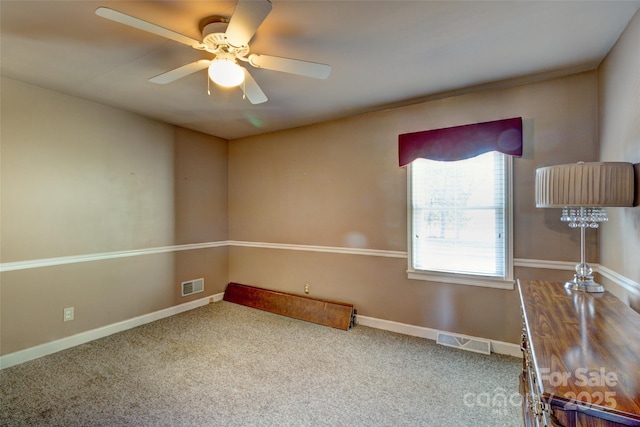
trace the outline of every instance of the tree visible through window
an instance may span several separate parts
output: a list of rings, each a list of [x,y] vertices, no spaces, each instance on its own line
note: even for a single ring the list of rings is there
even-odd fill
[[[436,161],[424,159],[416,159],[410,166],[410,273],[433,272],[441,274],[472,275],[506,280],[510,280],[510,215],[509,192],[511,177],[511,158],[497,152],[490,152],[472,158],[456,161]]]

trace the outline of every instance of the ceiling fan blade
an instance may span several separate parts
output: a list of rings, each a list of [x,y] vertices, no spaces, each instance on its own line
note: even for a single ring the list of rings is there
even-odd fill
[[[239,0],[233,14],[230,19],[226,32],[225,32],[228,43],[233,46],[238,47],[247,45],[255,33],[258,28],[272,9],[272,3],[268,0]]]
[[[192,47],[201,50],[204,48],[203,44],[199,41],[189,37],[157,25],[123,13],[106,7],[98,7],[95,12],[98,16],[135,28],[155,34],[178,42]]]
[[[206,68],[210,65],[211,61],[209,60],[200,60],[195,62],[182,66],[170,71],[161,74],[149,79],[150,82],[158,84],[167,84],[186,76]]]
[[[248,100],[253,104],[258,104],[266,102],[268,98],[266,96],[246,68],[244,71],[245,78],[244,82],[241,86],[244,93]]]
[[[287,58],[256,54],[251,54],[248,59],[250,64],[257,68],[261,68],[294,74],[321,79],[325,79],[329,76],[331,69],[329,65]]]

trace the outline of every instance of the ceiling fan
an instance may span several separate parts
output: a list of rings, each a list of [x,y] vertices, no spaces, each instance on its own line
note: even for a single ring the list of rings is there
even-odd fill
[[[231,18],[211,16],[199,21],[202,34],[202,41],[200,41],[157,25],[106,7],[100,7],[94,12],[99,16],[132,27],[155,34],[215,55],[213,59],[202,59],[182,66],[151,78],[148,81],[159,84],[166,84],[206,68],[211,80],[221,86],[228,87],[241,86],[246,98],[253,104],[267,102],[267,97],[247,69],[238,65],[237,60],[245,62],[256,68],[261,68],[321,79],[325,79],[329,76],[331,69],[330,65],[288,58],[251,53],[248,44],[258,28],[273,8],[270,0],[239,0]]]

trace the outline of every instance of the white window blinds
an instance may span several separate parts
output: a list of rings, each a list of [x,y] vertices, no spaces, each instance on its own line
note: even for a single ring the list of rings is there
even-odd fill
[[[411,230],[410,240],[411,270],[425,271],[507,278],[509,265],[507,253],[508,245],[507,188],[507,156],[497,152],[490,152],[468,159],[448,162],[418,159],[411,164],[410,204]]]

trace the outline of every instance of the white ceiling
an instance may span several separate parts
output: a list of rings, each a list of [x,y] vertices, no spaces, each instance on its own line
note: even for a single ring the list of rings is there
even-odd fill
[[[104,5],[200,40],[198,22],[209,15],[232,16],[236,1],[14,1],[0,0],[1,72],[5,77],[134,112],[177,125],[230,139],[320,122],[397,105],[407,104],[488,84],[509,84],[597,68],[640,6],[640,1],[367,1],[304,1],[272,0],[273,8],[250,43],[251,52],[307,60],[332,65],[331,75],[324,81],[246,66],[269,99],[265,104],[253,105],[243,99],[241,89],[223,90],[211,84],[211,95],[207,95],[207,76],[204,70],[166,85],[150,83],[148,78],[209,55],[173,41],[97,17],[94,9]]]

